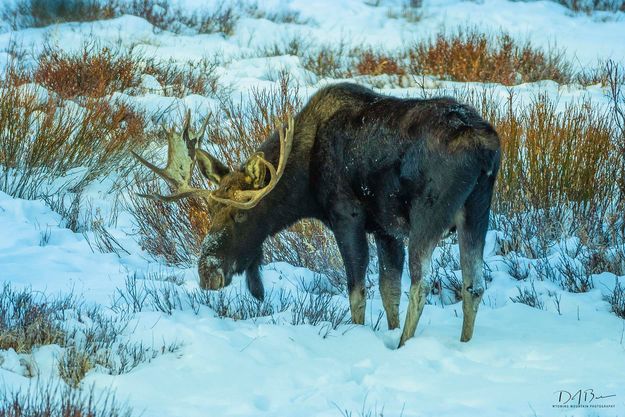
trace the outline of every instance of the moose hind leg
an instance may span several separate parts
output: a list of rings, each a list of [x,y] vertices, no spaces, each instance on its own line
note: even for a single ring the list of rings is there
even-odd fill
[[[426,201],[413,201],[410,218],[409,253],[409,265],[411,284],[408,296],[409,303],[399,347],[403,346],[407,340],[413,337],[425,305],[427,296],[431,289],[430,265],[432,253],[438,242],[453,222],[453,215],[461,205],[465,198],[454,195],[443,195],[434,204]]]
[[[413,337],[425,305],[427,296],[429,294],[431,287],[429,280],[430,261],[433,250],[436,244],[436,240],[432,239],[427,241],[415,236],[411,233],[409,244],[409,264],[411,284],[408,296],[409,302],[399,347],[403,346],[407,340]]]
[[[375,237],[378,255],[379,265],[379,286],[383,304],[387,316],[388,328],[392,330],[399,327],[399,306],[401,294],[401,276],[405,257],[404,252],[404,245],[402,239],[376,234]]]
[[[479,180],[475,188],[468,198],[463,209],[458,214],[456,223],[458,230],[458,237],[460,249],[460,257],[463,280],[462,296],[463,300],[463,323],[461,337],[461,342],[468,342],[472,337],[477,313],[485,288],[485,283],[483,273],[483,253],[488,223],[494,176],[483,175]]]

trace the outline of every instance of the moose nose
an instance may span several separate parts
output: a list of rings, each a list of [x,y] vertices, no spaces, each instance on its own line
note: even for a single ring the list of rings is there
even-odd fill
[[[198,273],[200,280],[200,287],[204,289],[216,290],[224,287],[226,283],[224,271],[216,264],[215,259],[208,257],[201,257],[198,266]]]
[[[211,290],[217,290],[225,287],[225,278],[223,273],[220,269],[208,271],[200,265],[199,271],[200,281],[200,287],[204,289]]]

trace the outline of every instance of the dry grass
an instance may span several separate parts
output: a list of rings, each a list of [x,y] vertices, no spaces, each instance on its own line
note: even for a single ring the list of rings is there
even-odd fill
[[[533,46],[529,41],[522,45],[518,44],[507,34],[488,35],[481,33],[476,29],[465,29],[453,34],[439,33],[433,40],[417,44],[408,52],[413,73],[432,75],[445,79],[460,81],[496,82],[507,85],[543,80],[553,80],[559,83],[568,83],[571,79],[570,65],[565,61],[562,52],[556,50],[544,51]]]

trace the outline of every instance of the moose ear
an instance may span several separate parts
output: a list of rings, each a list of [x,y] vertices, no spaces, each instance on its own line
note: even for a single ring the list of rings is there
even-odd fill
[[[252,183],[253,187],[257,189],[264,186],[267,169],[266,165],[263,163],[264,155],[262,152],[257,152],[249,158],[245,165],[246,181],[249,177],[249,182]]]
[[[196,157],[197,164],[202,174],[208,179],[218,184],[224,176],[230,172],[228,168],[216,158],[207,152],[203,150],[198,148],[195,153]]]

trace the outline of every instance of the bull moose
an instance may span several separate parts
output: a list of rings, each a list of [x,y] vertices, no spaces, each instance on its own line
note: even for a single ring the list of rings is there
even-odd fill
[[[457,230],[463,279],[462,293],[464,314],[461,341],[469,341],[472,337],[477,310],[485,288],[482,257],[492,195],[500,160],[500,143],[496,131],[474,109],[451,98],[405,99],[382,95],[357,84],[341,83],[319,89],[297,115],[289,118],[286,128],[278,128],[238,170],[231,170],[199,146],[206,123],[198,136],[190,132],[190,116],[188,112],[182,133],[170,132],[167,166],[161,169],[135,154],[137,159],[169,183],[174,193],[167,196],[154,194],[145,196],[167,202],[193,196],[205,198],[209,203],[213,223],[202,245],[198,268],[201,288],[219,289],[229,285],[234,274],[245,273],[247,286],[253,296],[262,301],[264,293],[260,272],[263,240],[303,218],[314,218],[321,221],[333,232],[345,265],[352,323],[365,324],[365,276],[369,259],[367,233],[374,234],[379,260],[379,285],[389,329],[399,328],[400,284],[405,255],[404,239],[408,238],[408,256],[410,279],[409,301],[400,346],[413,336],[430,290],[428,275],[431,255],[438,241],[452,229]],[[196,165],[204,176],[218,187],[213,191],[191,187],[190,179]]]

